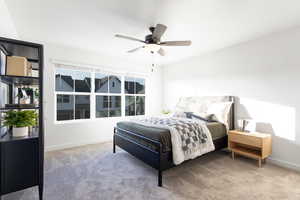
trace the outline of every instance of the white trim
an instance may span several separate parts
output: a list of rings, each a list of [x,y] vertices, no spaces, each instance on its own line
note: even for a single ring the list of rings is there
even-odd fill
[[[119,120],[118,119],[122,120],[120,119],[125,119],[125,117],[127,118],[128,117],[134,117],[136,116],[112,116],[108,117],[102,117],[86,119],[77,119],[67,120],[55,121],[54,124],[57,125],[69,124],[76,123],[84,123],[94,121],[98,121],[115,119]],[[145,116],[143,115],[136,115],[139,116]]]
[[[268,158],[270,162],[271,163],[273,164],[281,167],[290,169],[300,172],[300,165],[295,164],[290,162],[285,161],[270,157],[271,158]]]
[[[55,91],[56,94],[61,95],[91,95],[91,93],[87,92],[67,92],[59,91]]]
[[[134,76],[141,78],[147,78],[150,76],[149,73],[145,72],[146,73],[138,72],[132,72],[124,70],[116,69],[115,70],[112,66],[108,68],[103,66],[90,64],[82,63],[76,63],[69,61],[60,60],[56,59],[50,59],[50,62],[56,65],[59,65],[55,67],[60,67],[64,68],[66,66],[68,68],[78,68],[78,70],[92,70],[93,72],[97,72],[101,73],[117,75]],[[60,65],[64,65],[64,66],[60,66]]]
[[[61,150],[66,149],[77,147],[83,146],[85,145],[96,144],[100,144],[110,142],[112,142],[112,140],[101,141],[99,140],[87,140],[83,142],[72,143],[68,143],[57,145],[46,146],[45,149],[46,152]]]
[[[63,120],[57,121],[59,120],[54,121],[54,124],[62,124],[77,123],[88,122],[94,119],[88,118],[86,119],[77,119],[67,120]]]

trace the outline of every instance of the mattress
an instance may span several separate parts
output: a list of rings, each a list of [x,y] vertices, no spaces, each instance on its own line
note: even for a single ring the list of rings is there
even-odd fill
[[[131,139],[138,143],[148,147],[149,148],[154,150],[157,151],[157,147],[152,143],[146,140],[128,133],[126,131],[132,132],[133,133],[155,141],[161,142],[163,150],[163,152],[171,151],[172,147],[170,131],[168,129],[153,127],[145,126],[141,124],[133,122],[128,121],[124,121],[122,122],[118,122],[117,125],[118,130],[119,128],[118,134]],[[215,122],[208,122],[207,126],[212,136],[212,139],[215,140],[222,138],[226,136],[227,136],[227,131],[225,125],[221,123]]]

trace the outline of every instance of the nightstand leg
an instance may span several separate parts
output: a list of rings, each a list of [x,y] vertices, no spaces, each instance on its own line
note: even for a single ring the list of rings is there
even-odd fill
[[[234,160],[235,159],[235,155],[233,151],[232,152],[232,159]]]
[[[258,163],[259,169],[261,166],[261,158],[260,160],[259,158]]]

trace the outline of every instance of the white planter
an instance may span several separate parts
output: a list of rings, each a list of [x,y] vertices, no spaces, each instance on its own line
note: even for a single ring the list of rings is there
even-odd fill
[[[29,127],[22,127],[16,128],[18,127],[13,127],[13,137],[23,137],[28,136],[28,131],[29,133],[28,128]]]

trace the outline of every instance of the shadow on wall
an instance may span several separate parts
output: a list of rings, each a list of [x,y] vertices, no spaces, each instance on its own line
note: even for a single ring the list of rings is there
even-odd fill
[[[250,119],[255,121],[256,125],[256,131],[261,132],[270,133],[276,137],[288,140],[292,142],[297,143],[296,130],[296,108],[289,106],[282,105],[261,101],[245,98],[237,98],[236,103],[236,119]],[[300,144],[300,141],[297,142]]]

